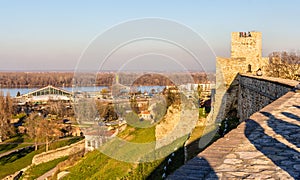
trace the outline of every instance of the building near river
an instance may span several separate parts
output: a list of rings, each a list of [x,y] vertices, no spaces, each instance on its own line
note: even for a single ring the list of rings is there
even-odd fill
[[[16,101],[20,104],[31,103],[45,103],[49,101],[60,101],[69,102],[73,100],[73,93],[67,91],[50,85],[45,87],[44,87],[20,96],[16,97]]]

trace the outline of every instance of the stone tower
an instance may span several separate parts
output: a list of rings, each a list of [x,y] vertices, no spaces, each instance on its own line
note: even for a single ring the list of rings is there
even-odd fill
[[[265,64],[266,63],[264,58],[262,58],[262,36],[261,32],[232,32],[231,35],[231,58],[245,58],[245,62],[247,65],[251,65],[251,71],[255,71],[259,69],[260,68],[262,69]]]
[[[256,32],[253,31],[249,32],[231,32],[231,57],[227,58],[217,57],[217,71],[223,75],[223,79],[228,87],[232,82],[235,76],[239,73],[250,73],[255,74],[259,68],[264,72],[264,67],[268,62],[268,58],[262,57],[262,36],[261,32]]]
[[[216,64],[216,90],[214,106],[214,112],[210,120],[214,122],[219,122],[225,118],[228,114],[229,110],[237,109],[236,97],[237,97],[239,86],[237,79],[238,74],[252,74],[256,75],[256,71],[261,68],[263,76],[265,74],[264,69],[268,62],[268,58],[262,57],[262,36],[261,32],[231,32],[231,58],[217,57]]]

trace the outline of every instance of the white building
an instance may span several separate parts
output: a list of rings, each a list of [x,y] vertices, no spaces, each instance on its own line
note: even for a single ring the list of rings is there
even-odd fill
[[[98,127],[91,129],[87,129],[84,135],[85,137],[85,147],[86,151],[92,151],[99,148],[101,146],[107,142],[118,134],[118,129],[114,130],[107,130],[107,128],[105,127],[98,126]]]
[[[21,104],[23,103],[30,102],[46,102],[50,100],[57,101],[65,101],[67,102],[72,101],[72,93],[59,88],[54,87],[50,85],[43,88],[39,89],[36,90],[20,96],[18,97],[16,97],[17,102]]]

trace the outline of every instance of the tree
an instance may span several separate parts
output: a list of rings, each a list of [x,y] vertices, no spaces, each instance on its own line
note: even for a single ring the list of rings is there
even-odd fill
[[[42,118],[39,114],[40,113],[32,112],[26,120],[25,126],[26,128],[26,133],[30,138],[34,140],[35,150],[39,149],[38,148],[38,144],[40,144],[41,143],[46,145],[46,151],[48,151],[50,143],[58,137],[58,129],[53,121]]]
[[[2,92],[0,92],[0,141],[1,143],[3,139],[4,140],[14,135],[15,133],[14,127],[13,126],[10,122],[10,120],[12,116],[13,110],[13,106],[12,101],[10,97],[9,92],[5,98]]]
[[[6,104],[5,102],[5,107],[7,114],[11,116],[13,113],[13,101],[10,96],[10,94],[11,93],[7,92],[5,100]]]
[[[35,150],[39,149],[38,148],[38,145],[41,132],[39,127],[40,125],[39,120],[40,122],[41,118],[38,113],[34,112],[29,115],[29,116],[26,120],[25,126],[26,130],[26,133],[30,138],[34,140]]]
[[[297,80],[299,76],[300,66],[300,56],[293,52],[288,52],[282,51],[284,52],[274,52],[269,55],[269,63],[266,68],[267,74],[268,76],[277,77],[288,79],[290,79]]]
[[[46,146],[46,152],[47,150],[48,152],[50,143],[54,141],[58,136],[58,129],[53,121],[46,119],[42,119],[40,122],[39,126],[40,128],[40,132],[42,132],[41,137],[42,142],[44,142]]]
[[[60,101],[53,101],[49,103],[50,110],[50,114],[54,114],[58,116],[59,117],[63,118],[67,113],[67,112],[64,102]]]

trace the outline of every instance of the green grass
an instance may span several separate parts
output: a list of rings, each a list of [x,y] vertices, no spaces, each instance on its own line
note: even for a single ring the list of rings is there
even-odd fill
[[[68,170],[71,172],[63,179],[116,179],[117,177],[121,177],[126,176],[129,172],[133,172],[139,164],[119,161],[104,154],[96,150],[97,151],[90,152],[76,165]],[[106,144],[105,143],[104,149],[107,148],[107,153],[111,152],[113,156],[120,158],[123,156],[133,155],[132,159],[138,158],[143,155],[140,154],[141,150],[132,145],[131,143],[140,143],[155,142],[155,127],[145,128],[135,128],[128,125],[126,129],[119,134],[118,137],[130,143],[123,144],[117,138]],[[145,152],[154,148],[151,144],[145,149]]]
[[[205,110],[205,108],[199,108],[199,118],[206,118],[208,114]]]
[[[32,149],[23,150],[16,153],[11,153],[10,155],[0,158],[0,179],[1,179],[10,174],[12,174],[26,167],[31,164],[33,156],[44,151],[41,149],[37,151],[35,151],[31,148]]]
[[[16,118],[20,119],[24,118],[26,115],[26,113],[22,113],[15,115],[11,118],[16,119],[18,119]]]
[[[45,152],[45,145],[41,145],[37,151],[35,151],[31,148],[29,149],[25,149],[18,152],[12,153],[8,155],[1,158],[0,159],[0,179],[1,179],[10,174],[12,174],[30,165],[34,156],[35,155],[40,153]],[[58,141],[55,142],[51,144],[50,145],[49,149],[54,149],[68,145],[69,145],[82,139],[81,137],[75,137],[75,138]]]
[[[118,138],[119,137],[129,142],[144,143],[151,142],[155,141],[155,126],[154,126],[147,128],[136,128],[129,125],[127,125],[126,129],[120,133],[118,134]]]
[[[128,143],[124,144],[116,140],[114,140],[105,145],[108,149],[107,153],[112,152],[111,156],[106,155],[101,152],[97,150],[87,153],[84,158],[80,161],[74,166],[68,169],[70,173],[65,177],[63,179],[106,179],[144,179],[147,177],[161,177],[160,173],[162,172],[165,161],[164,155],[166,151],[170,153],[174,151],[174,147],[177,147],[183,144],[187,136],[183,136],[185,137],[180,138],[170,145],[162,148],[155,153],[155,157],[159,157],[152,162],[138,163],[132,163],[120,161],[113,158],[113,157],[122,158],[129,160],[134,160],[139,161],[136,159],[147,159],[149,158],[153,160],[153,154],[154,146],[151,144],[140,149],[136,148],[133,144]],[[145,129],[141,128],[134,128],[129,126],[117,136],[121,137],[129,142],[136,142],[140,143],[151,142],[155,141],[155,127]],[[174,161],[176,165],[175,167],[178,168],[178,166],[182,165],[182,162],[178,162]],[[156,175],[151,173],[155,171]]]
[[[28,169],[22,177],[25,177],[25,175],[28,180],[33,180],[39,177],[55,167],[56,167],[57,164],[67,159],[69,157],[66,157],[68,156],[57,159],[44,163],[37,165],[35,165]]]
[[[86,154],[86,155],[78,164],[68,170],[71,172],[65,177],[62,179],[70,179],[74,180],[79,179],[77,180],[88,179],[110,179],[122,176],[125,174],[133,167],[132,164],[120,161],[118,161],[107,156],[103,154],[99,151],[93,151]]]
[[[50,144],[49,149],[50,150],[56,149],[60,147],[64,147],[65,146],[70,145],[79,141],[83,139],[83,137],[70,137],[72,138],[61,139]]]
[[[28,139],[25,135],[22,136],[16,136],[7,140],[2,143],[4,144],[0,144],[0,154],[5,153],[5,152],[21,148],[28,146],[30,146],[31,145],[27,143],[32,143],[32,140]]]
[[[154,125],[152,123],[151,125],[151,120],[140,120],[139,116],[136,113],[132,112],[127,114],[126,114],[125,118],[127,122],[127,124],[135,127],[142,128],[148,128]]]

